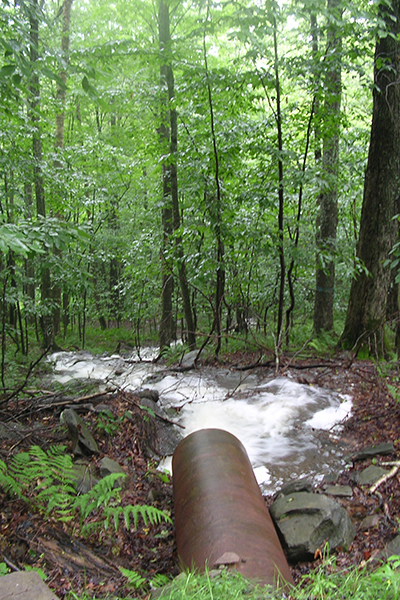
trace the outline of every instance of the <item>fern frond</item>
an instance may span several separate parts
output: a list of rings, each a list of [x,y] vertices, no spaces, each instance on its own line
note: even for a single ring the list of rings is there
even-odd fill
[[[136,572],[127,569],[122,567],[119,567],[119,569],[124,576],[128,579],[129,583],[137,589],[141,587],[145,582],[146,584],[146,579],[144,578]]]

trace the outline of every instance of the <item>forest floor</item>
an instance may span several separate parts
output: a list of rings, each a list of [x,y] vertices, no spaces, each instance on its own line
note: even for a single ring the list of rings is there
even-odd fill
[[[146,592],[130,592],[118,567],[136,571],[150,580],[160,575],[174,576],[179,573],[173,525],[163,522],[156,525],[146,525],[140,519],[136,529],[131,526],[128,531],[122,522],[117,531],[111,523],[107,530],[96,526],[88,532],[83,532],[78,517],[64,523],[56,519],[53,513],[45,514],[25,502],[11,497],[0,489],[0,562],[5,561],[10,569],[39,568],[48,576],[46,582],[61,599],[72,590],[78,594],[83,590],[99,597],[107,594],[133,597],[146,596]],[[104,454],[120,463],[128,475],[120,494],[120,504],[150,504],[166,512],[173,518],[172,486],[146,456],[146,427],[142,426],[143,414],[137,406],[137,400],[132,394],[122,393],[86,398],[73,399],[37,392],[27,399],[13,400],[5,407],[0,405],[0,458],[8,465],[12,455],[38,445],[45,450],[56,444],[70,445],[65,428],[60,425],[59,417],[62,409],[69,405],[75,406],[92,429],[100,448],[100,455],[89,459],[96,465]],[[352,416],[342,425],[341,442],[345,444],[349,456],[362,448],[382,442],[393,442],[397,452],[382,460],[397,460],[400,452],[400,403],[395,399],[399,376],[396,365],[379,374],[374,363],[339,357],[330,359],[282,360],[280,375],[289,375],[298,382],[328,388],[353,397]],[[352,485],[353,498],[339,500],[349,512],[355,526],[356,538],[349,549],[336,551],[336,563],[341,569],[362,564],[375,556],[398,531],[400,514],[400,479],[396,474],[381,485],[378,494],[372,494],[353,483],[354,472],[363,469],[371,463],[371,459],[349,462],[349,468],[338,476],[338,483]],[[256,356],[236,354],[223,363],[233,369],[252,368]],[[317,556],[314,562],[292,565],[295,582],[321,564],[322,556]],[[113,413],[115,426],[111,422],[97,429],[99,402]],[[256,366],[265,378],[273,374],[270,365]],[[365,516],[374,516],[373,525],[366,529],[363,525]],[[100,517],[100,511],[94,512],[91,518],[94,526]],[[126,418],[126,411],[131,411],[135,418]]]

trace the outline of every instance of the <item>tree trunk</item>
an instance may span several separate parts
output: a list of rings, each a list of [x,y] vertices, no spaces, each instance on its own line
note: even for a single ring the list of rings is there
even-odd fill
[[[64,147],[65,102],[66,96],[67,71],[64,67],[59,73],[60,82],[57,83],[57,92],[58,110],[56,116],[55,147],[56,153],[62,151]],[[73,0],[64,0],[62,14],[62,28],[61,51],[62,59],[66,67],[69,62],[69,44],[70,40],[69,36],[71,9]],[[60,332],[62,295],[61,282],[53,283],[53,300],[54,304],[53,321],[54,334],[56,335]],[[63,193],[60,189],[58,192],[59,200],[59,204],[56,214],[58,218],[63,218]],[[62,168],[62,163],[57,154],[54,160],[54,166],[57,170]],[[68,300],[63,298],[63,313],[68,306]],[[56,249],[55,252],[61,261],[61,251]],[[66,320],[63,314],[64,334],[65,335]]]
[[[206,46],[205,31],[203,37],[203,47],[209,105],[210,115],[210,125],[213,148],[215,172],[216,196],[215,203],[211,208],[211,214],[216,240],[217,269],[216,274],[215,299],[214,319],[212,331],[216,333],[217,341],[215,353],[218,357],[221,347],[222,309],[225,291],[225,254],[224,243],[222,233],[222,200],[219,169],[219,158],[215,128],[214,110],[211,85],[209,74]]]
[[[341,342],[344,347],[357,349],[368,340],[370,344],[370,351],[377,356],[383,353],[383,326],[385,321],[388,292],[391,278],[391,271],[384,263],[397,238],[398,224],[393,218],[399,211],[400,185],[400,46],[399,38],[400,28],[400,0],[393,0],[391,7],[387,4],[381,4],[379,9],[380,17],[386,24],[387,32],[376,40],[373,98],[373,112],[367,168],[365,177],[363,202],[357,251],[357,257],[363,267],[352,283],[346,320]]]
[[[319,213],[317,231],[317,248],[316,287],[314,309],[314,330],[317,335],[322,331],[333,331],[334,322],[333,313],[334,305],[335,261],[336,235],[338,218],[337,197],[337,184],[339,161],[339,137],[341,94],[341,61],[342,45],[341,34],[336,24],[342,15],[341,0],[328,0],[327,7],[331,20],[328,25],[326,58],[327,68],[325,79],[325,100],[324,121],[322,130],[323,142],[322,168],[324,180],[324,190],[319,197]]]
[[[43,175],[42,172],[42,144],[40,124],[40,118],[38,112],[40,100],[40,92],[39,77],[36,71],[39,57],[39,11],[38,0],[32,0],[29,10],[30,30],[30,53],[31,71],[30,94],[30,118],[32,126],[32,144],[34,164],[33,170],[37,217],[46,218],[46,213]],[[50,271],[47,265],[42,267],[41,276],[41,293],[42,315],[40,320],[44,347],[52,346],[54,337],[51,309],[52,291],[51,286]],[[44,263],[47,259],[44,255]]]
[[[281,101],[281,94],[279,72],[279,63],[276,18],[274,14],[273,19],[274,59],[275,82],[276,102],[276,117],[278,148],[278,242],[278,249],[280,268],[280,276],[278,306],[278,313],[276,339],[276,347],[278,351],[281,346],[282,340],[283,312],[284,312],[284,295],[286,271],[286,267],[284,247],[284,198],[283,175],[283,160],[282,156],[283,148]]]
[[[159,331],[159,342],[160,350],[169,346],[173,340],[174,328],[173,305],[172,299],[174,286],[173,274],[171,240],[173,232],[173,219],[171,189],[171,164],[170,160],[164,160],[162,166],[163,199],[162,209],[163,242],[161,253],[162,288],[161,293],[161,319]],[[161,58],[160,75],[160,84],[161,96],[160,100],[161,120],[159,131],[161,156],[168,156],[170,149],[170,133],[169,110],[168,83],[167,85],[170,46],[169,5],[163,0],[159,0],[159,23],[159,46]]]
[[[173,233],[177,232],[174,238],[174,252],[177,260],[179,281],[187,330],[187,338],[190,349],[194,349],[196,345],[194,322],[187,279],[182,237],[179,232],[181,225],[178,190],[177,163],[177,142],[178,138],[176,109],[172,105],[175,95],[173,70],[171,64],[171,46],[169,4],[164,0],[159,1],[159,43],[162,63],[160,69],[160,74],[162,98],[162,117],[160,131],[161,144],[168,152],[163,151],[163,155],[168,154],[168,161],[163,163],[163,220],[164,242],[162,254],[162,315],[160,331],[160,348],[168,346],[174,334],[174,321],[172,307],[173,284],[172,259],[166,257]]]

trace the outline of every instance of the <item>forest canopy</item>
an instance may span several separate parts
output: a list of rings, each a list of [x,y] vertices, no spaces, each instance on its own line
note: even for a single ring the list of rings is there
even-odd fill
[[[153,0],[18,0],[4,0],[0,7],[0,298],[2,354],[10,344],[23,354],[29,353],[30,338],[39,337],[45,349],[60,344],[70,328],[78,330],[83,348],[86,324],[96,322],[101,328],[129,326],[136,344],[158,339],[161,350],[180,337],[193,349],[212,339],[218,354],[223,336],[258,334],[278,351],[293,340],[328,334],[334,342],[357,350],[362,344],[380,353],[384,328],[394,348],[398,317],[397,286],[398,245],[397,241],[398,181],[388,186],[390,208],[384,213],[391,240],[372,260],[383,266],[384,276],[363,255],[360,230],[372,117],[378,112],[385,121],[377,125],[385,144],[389,131],[396,135],[397,96],[387,96],[398,85],[398,2],[322,0],[243,2]],[[364,276],[380,286],[380,314],[341,338],[347,313],[363,300],[359,294],[349,303],[352,281]],[[368,245],[378,245],[384,229],[375,232]],[[364,214],[375,220],[372,207]],[[377,161],[370,153],[368,168]]]

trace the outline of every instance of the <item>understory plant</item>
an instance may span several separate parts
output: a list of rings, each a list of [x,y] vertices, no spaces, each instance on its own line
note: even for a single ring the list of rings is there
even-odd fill
[[[103,478],[90,490],[86,494],[77,495],[74,471],[71,456],[65,453],[65,446],[52,446],[48,452],[35,445],[27,452],[19,453],[12,458],[8,466],[0,459],[0,487],[24,501],[40,512],[64,522],[71,522],[78,514],[80,533],[87,533],[95,527],[108,528],[111,521],[116,531],[122,521],[129,530],[132,521],[136,529],[140,516],[146,525],[158,523],[162,521],[171,522],[170,517],[164,512],[152,506],[142,505],[121,505],[121,488],[117,484],[126,475],[119,473],[109,475]]]

